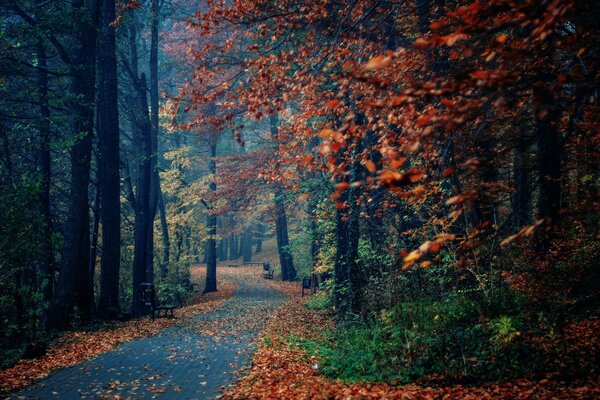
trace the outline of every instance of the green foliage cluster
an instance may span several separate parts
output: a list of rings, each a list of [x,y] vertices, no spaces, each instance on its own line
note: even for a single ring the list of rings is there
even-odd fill
[[[530,346],[521,339],[521,322],[518,318],[506,315],[481,323],[476,304],[463,296],[454,296],[441,301],[422,301],[401,303],[391,310],[382,312],[379,319],[342,325],[337,331],[330,333],[328,342],[303,342],[302,346],[312,354],[319,356],[322,362],[321,369],[327,376],[350,381],[365,381],[407,383],[426,376],[442,375],[450,379],[462,380],[477,379],[506,379],[522,375],[528,369],[531,356]],[[310,306],[314,307],[317,301],[311,301]]]

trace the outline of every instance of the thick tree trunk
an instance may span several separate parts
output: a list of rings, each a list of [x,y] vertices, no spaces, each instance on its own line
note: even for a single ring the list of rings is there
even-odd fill
[[[358,254],[358,244],[360,233],[359,229],[358,208],[356,205],[356,194],[354,188],[350,188],[342,192],[339,202],[349,205],[346,209],[338,209],[336,215],[336,236],[337,242],[334,268],[335,274],[334,301],[338,310],[343,313],[350,311],[358,314],[360,307],[360,300],[363,283],[360,268],[356,261]]]
[[[88,280],[88,268],[90,247],[88,190],[92,144],[95,91],[95,64],[97,5],[96,1],[77,1],[73,2],[74,8],[81,10],[82,22],[78,26],[81,46],[75,51],[72,68],[74,74],[71,80],[71,91],[76,99],[71,104],[73,114],[72,132],[75,142],[70,151],[71,165],[71,179],[69,192],[68,213],[64,239],[63,261],[48,315],[47,329],[65,329],[71,322],[72,313],[76,302],[84,320],[91,314],[91,304],[86,304],[90,296],[87,292],[88,284],[81,286],[82,281]]]
[[[547,219],[552,227],[556,227],[559,222],[559,214],[561,199],[561,165],[562,143],[556,125],[556,116],[559,115],[555,109],[555,105],[554,94],[548,89],[539,89],[536,95],[540,108],[535,114],[543,116],[538,119],[536,133],[537,140],[539,184],[538,211],[538,217]],[[552,228],[549,235],[552,236]]]
[[[285,209],[284,193],[281,185],[277,184],[275,190],[276,229],[277,243],[281,267],[282,280],[287,281],[291,281],[296,279],[296,271],[294,267],[292,254],[289,244],[289,240],[287,224],[287,217]],[[277,114],[272,114],[270,117],[270,124],[271,136],[274,137],[278,134],[278,127],[279,119]]]
[[[514,191],[512,198],[512,213],[514,226],[518,228],[532,223],[532,211],[531,190],[529,160],[529,147],[525,138],[519,137],[514,151],[513,162],[513,169]]]
[[[116,50],[115,37],[115,28],[109,25],[115,20],[115,0],[101,0],[99,25],[98,56],[98,132],[100,147],[100,157],[101,179],[100,185],[101,195],[102,247],[100,295],[98,310],[98,315],[103,318],[110,319],[115,318],[120,312],[119,301],[120,237],[120,222],[119,129]]]
[[[212,214],[212,210],[208,209],[207,212],[207,227],[209,237],[208,241],[207,256],[207,271],[204,293],[217,291],[216,262],[216,237],[217,217]],[[216,176],[216,144],[211,144],[210,148],[209,171],[212,176],[212,181],[210,182],[209,189],[212,192],[216,191],[215,174]]]
[[[242,250],[243,262],[251,262],[252,260],[252,232],[250,228],[247,228],[243,235],[242,243],[243,241]]]

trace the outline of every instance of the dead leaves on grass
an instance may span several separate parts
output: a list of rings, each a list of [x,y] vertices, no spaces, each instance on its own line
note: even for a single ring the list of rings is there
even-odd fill
[[[307,310],[302,299],[295,297],[285,302],[274,312],[263,334],[261,344],[253,357],[253,364],[248,373],[234,385],[225,390],[222,397],[226,399],[418,399],[463,399],[467,400],[484,399],[587,399],[600,398],[600,381],[581,383],[574,383],[568,386],[563,382],[545,379],[540,381],[521,379],[510,382],[474,387],[455,385],[443,387],[426,387],[414,384],[401,386],[375,383],[348,383],[328,379],[318,374],[319,360],[306,354],[303,350],[288,343],[287,338],[296,337],[311,339],[320,339],[325,330],[333,328],[333,321],[321,311]]]

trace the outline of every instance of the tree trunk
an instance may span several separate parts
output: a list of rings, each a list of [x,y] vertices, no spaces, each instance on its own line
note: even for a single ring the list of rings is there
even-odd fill
[[[247,228],[243,235],[243,244],[242,248],[243,262],[251,262],[252,260],[252,232],[250,228]]]
[[[291,281],[296,279],[296,271],[294,267],[289,241],[287,225],[287,217],[285,209],[284,193],[281,185],[277,184],[275,191],[276,226],[276,231],[277,243],[281,267],[282,280],[287,281]],[[270,124],[271,136],[274,137],[278,134],[278,123],[279,121],[277,113],[270,115]]]
[[[135,207],[135,223],[134,234],[135,240],[133,270],[133,291],[132,314],[136,317],[144,314],[146,310],[141,301],[142,295],[142,282],[153,283],[153,276],[148,273],[148,258],[153,258],[150,246],[149,232],[153,226],[150,209],[151,161],[151,138],[150,121],[148,117],[148,111],[145,87],[145,75],[142,74],[140,86],[136,91],[136,105],[137,109],[134,133],[134,139],[137,150],[138,165],[136,202]]]
[[[207,209],[207,227],[209,237],[208,241],[207,256],[207,271],[204,293],[217,291],[216,264],[216,228],[217,220],[216,216],[212,214],[212,209]],[[209,185],[209,190],[212,192],[216,191],[216,185],[215,181],[216,171],[216,143],[210,145],[209,171],[212,176],[212,179]]]
[[[276,191],[275,199],[276,215],[276,222],[277,242],[282,274],[282,280],[287,281],[292,281],[296,279],[296,273],[290,248],[287,224],[287,217],[285,209],[285,204],[283,190],[279,187]]]
[[[518,142],[514,151],[513,162],[513,169],[514,191],[512,198],[512,209],[513,223],[515,227],[519,228],[532,223],[532,210],[530,177],[529,162],[529,147],[525,139],[522,136],[518,138]]]
[[[536,135],[537,139],[539,184],[538,213],[539,218],[543,218],[547,219],[553,229],[557,226],[559,219],[559,214],[561,199],[561,164],[562,144],[556,126],[556,116],[559,115],[555,107],[554,95],[550,89],[542,88],[537,91],[536,95],[539,105],[536,115],[541,116],[537,121]],[[552,228],[549,235],[552,236]]]
[[[115,0],[101,0],[99,25],[98,58],[98,133],[100,146],[101,190],[102,250],[100,295],[98,311],[99,316],[106,319],[114,318],[120,313],[119,302],[120,234],[120,218],[119,133],[116,49],[115,40],[115,28],[109,25],[115,20]]]
[[[159,183],[159,192],[158,205],[160,213],[161,229],[162,233],[163,245],[163,257],[161,267],[161,276],[164,280],[167,277],[170,266],[170,241],[167,221],[166,214],[166,209],[164,201],[164,197],[160,188],[160,180]]]
[[[48,82],[46,50],[43,41],[40,39],[36,47],[39,66],[37,73],[38,99],[40,106],[40,119],[39,126],[40,140],[38,161],[39,160],[38,170],[40,178],[40,186],[41,186],[39,198],[40,204],[40,212],[43,222],[43,234],[40,250],[42,254],[42,258],[39,267],[39,273],[41,281],[41,289],[43,305],[42,310],[41,321],[42,327],[45,327],[48,317],[48,306],[52,298],[53,288],[54,269],[53,262],[52,235],[52,224],[50,206],[50,190],[51,168],[50,139],[51,134],[50,119],[51,116],[48,101]],[[39,0],[35,2],[39,4]]]
[[[69,192],[68,213],[64,239],[63,261],[48,317],[47,329],[63,329],[69,326],[76,301],[85,320],[91,312],[91,304],[86,304],[89,295],[87,291],[88,285],[81,286],[82,280],[87,280],[90,247],[88,190],[92,144],[95,92],[95,64],[97,5],[95,1],[76,0],[73,4],[74,8],[81,10],[82,22],[78,24],[80,45],[74,53],[72,69],[74,73],[71,82],[71,92],[76,99],[70,104],[73,112],[72,132],[75,142],[70,151],[71,167],[71,179]]]
[[[262,248],[264,232],[264,224],[261,223],[263,222],[259,222],[257,226],[256,235],[256,245],[255,254],[262,252]]]

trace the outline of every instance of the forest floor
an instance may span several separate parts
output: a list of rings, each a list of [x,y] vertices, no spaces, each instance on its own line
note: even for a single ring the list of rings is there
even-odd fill
[[[297,293],[290,297],[274,312],[261,335],[258,348],[252,359],[252,367],[236,384],[229,387],[222,393],[225,399],[424,399],[578,399],[600,399],[600,380],[567,382],[551,379],[532,380],[524,379],[475,385],[463,385],[459,384],[432,386],[415,384],[403,385],[392,385],[383,383],[349,382],[329,379],[323,376],[318,357],[307,354],[300,344],[304,340],[323,340],[323,332],[335,329],[335,324],[330,314],[322,310],[311,310],[306,307],[308,297],[300,298]]]
[[[62,337],[45,356],[39,359],[21,361],[11,368],[0,372],[0,381],[4,390],[19,389],[34,381],[38,382],[11,394],[7,398],[23,399],[136,398],[210,398],[216,396],[222,386],[235,380],[235,373],[249,358],[249,351],[254,348],[253,341],[261,331],[268,315],[286,297],[271,284],[264,285],[261,267],[243,267],[237,268],[219,267],[219,292],[199,297],[193,305],[176,310],[177,318],[152,321],[146,318],[91,332],[71,332]],[[203,279],[203,268],[198,266],[192,269],[193,282]],[[57,370],[46,378],[38,380]]]
[[[225,262],[218,271],[220,289],[218,293],[199,297],[196,304],[177,310],[177,319],[140,320],[128,322],[117,328],[95,332],[69,333],[64,345],[55,347],[45,359],[23,361],[11,369],[21,374],[11,378],[19,390],[7,395],[6,399],[200,399],[220,397],[227,399],[515,399],[600,399],[600,381],[566,382],[550,379],[534,380],[522,379],[469,386],[460,384],[439,386],[413,384],[397,386],[387,384],[356,382],[352,383],[329,379],[323,376],[318,357],[307,354],[299,344],[303,340],[321,340],[324,332],[335,329],[335,323],[331,315],[322,310],[311,310],[306,307],[307,297],[301,298],[298,284],[263,279],[261,267],[247,267],[229,268]],[[201,283],[204,273],[203,265],[192,268],[192,281]],[[24,388],[26,384],[54,370],[52,374]],[[12,376],[0,370],[0,383]],[[31,373],[25,370],[26,365],[34,367]],[[55,365],[45,370],[38,365]]]

